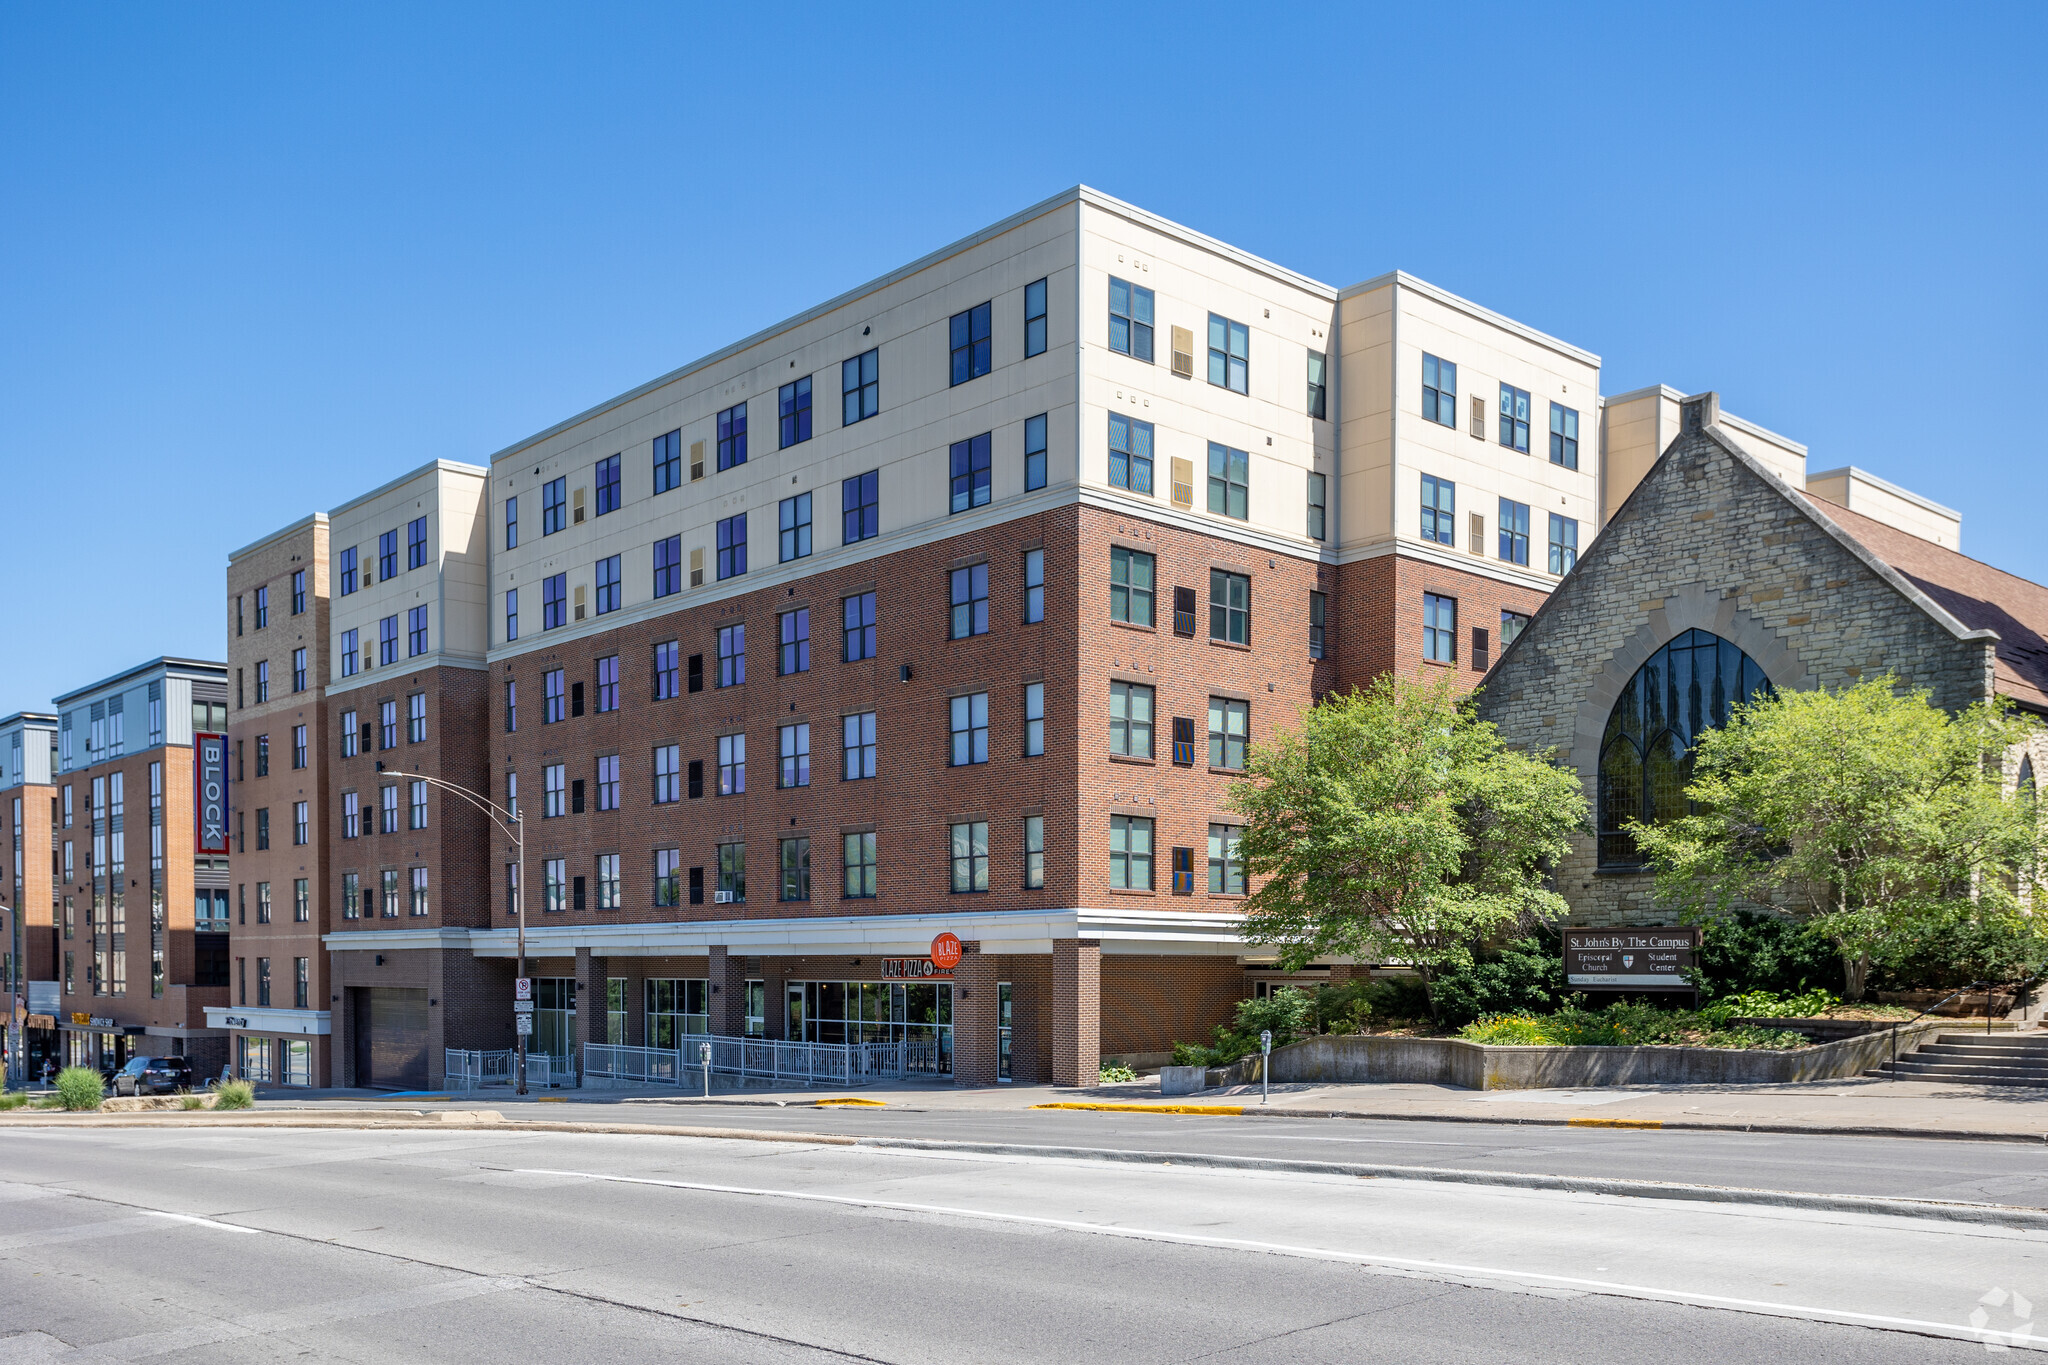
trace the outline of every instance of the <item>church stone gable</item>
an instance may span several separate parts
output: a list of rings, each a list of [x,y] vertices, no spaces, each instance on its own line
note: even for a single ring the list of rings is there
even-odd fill
[[[1779,690],[1842,686],[1890,671],[1952,710],[1986,697],[1991,691],[1992,646],[1979,632],[1965,634],[1835,537],[1760,467],[1727,448],[1739,440],[1714,424],[1711,394],[1702,421],[1691,421],[1484,683],[1479,708],[1512,747],[1555,751],[1579,773],[1593,801],[1600,747],[1612,704],[1643,662],[1677,635],[1696,627],[1727,639],[1757,662]],[[1646,873],[1596,874],[1595,841],[1583,835],[1557,873],[1558,889],[1573,906],[1573,922],[1598,926],[1663,922]]]

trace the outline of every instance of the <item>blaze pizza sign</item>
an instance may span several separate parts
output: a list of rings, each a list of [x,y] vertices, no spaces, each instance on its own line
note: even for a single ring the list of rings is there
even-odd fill
[[[194,735],[194,820],[195,852],[202,854],[225,854],[230,853],[228,827],[229,802],[225,760],[226,740],[225,734],[201,732]]]

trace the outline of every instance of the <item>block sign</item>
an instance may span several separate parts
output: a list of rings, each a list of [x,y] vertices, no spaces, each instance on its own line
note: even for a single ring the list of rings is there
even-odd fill
[[[933,939],[930,948],[930,957],[934,966],[943,971],[950,971],[959,965],[962,954],[962,944],[958,937],[950,932],[942,932]]]
[[[1582,988],[1691,990],[1693,971],[1701,934],[1697,928],[1652,928],[1620,930],[1565,930],[1564,935],[1564,965],[1569,986]]]
[[[225,854],[230,853],[227,816],[229,812],[228,782],[225,766],[226,738],[225,734],[200,732],[194,735],[194,808],[196,815],[194,826],[195,852],[202,854]]]
[[[951,971],[940,967],[930,958],[883,958],[882,963],[882,979],[911,979],[951,977]]]
[[[532,978],[521,977],[515,979],[515,1000],[530,1000],[532,996]]]

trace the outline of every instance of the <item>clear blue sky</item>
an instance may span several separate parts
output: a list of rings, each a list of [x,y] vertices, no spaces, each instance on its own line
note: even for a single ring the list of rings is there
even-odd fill
[[[1400,267],[1603,355],[1610,394],[1653,382],[1721,390],[1728,409],[1810,444],[1816,468],[1853,462],[1962,510],[1966,552],[2047,581],[2041,409],[2048,405],[2048,6],[1345,6],[1075,6],[1026,17],[1021,6],[432,5],[5,6],[0,25],[0,715],[160,653],[221,656],[225,554],[437,456],[468,461],[1081,181],[1337,285]]]

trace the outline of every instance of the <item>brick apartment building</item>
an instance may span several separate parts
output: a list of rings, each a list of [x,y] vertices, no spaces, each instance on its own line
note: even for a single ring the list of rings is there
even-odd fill
[[[11,1062],[9,1071],[39,1074],[45,1062],[57,1059],[56,1000],[57,941],[56,920],[58,870],[52,832],[58,816],[58,793],[52,778],[57,768],[57,717],[51,713],[19,712],[0,721],[0,855],[7,873],[0,887],[0,989],[9,1010],[3,1043]]]

